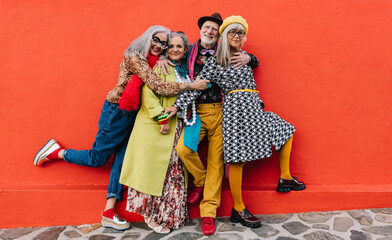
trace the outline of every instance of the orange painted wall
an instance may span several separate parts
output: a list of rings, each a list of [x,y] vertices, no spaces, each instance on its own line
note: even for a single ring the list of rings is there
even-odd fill
[[[59,161],[37,168],[32,163],[36,151],[50,138],[56,138],[67,148],[85,149],[90,147],[95,137],[100,110],[107,93],[116,83],[123,52],[131,41],[151,25],[160,24],[175,30],[184,30],[192,42],[198,39],[199,34],[196,22],[199,17],[218,11],[225,17],[234,14],[244,16],[249,24],[248,40],[243,49],[258,56],[262,66],[255,71],[258,88],[267,110],[275,112],[296,126],[291,163],[292,175],[301,177],[307,184],[307,191],[279,195],[274,191],[279,174],[277,156],[268,159],[247,164],[244,170],[244,200],[256,214],[380,207],[391,207],[392,191],[392,155],[391,151],[392,119],[392,2],[388,0],[345,0],[317,1],[311,0],[295,1],[287,0],[265,1],[250,0],[238,1],[227,0],[167,1],[94,1],[0,0],[0,102],[0,137],[0,203],[1,209],[0,228],[90,223],[100,221],[100,215],[104,207],[110,164],[98,169],[77,166]],[[232,202],[225,178],[222,206],[218,213],[222,216],[229,215]],[[198,217],[198,208],[191,208],[191,217]],[[132,220],[138,220],[137,216],[127,215]]]

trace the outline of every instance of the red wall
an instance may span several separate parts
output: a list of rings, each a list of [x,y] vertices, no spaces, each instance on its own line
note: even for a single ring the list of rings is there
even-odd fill
[[[275,192],[279,171],[277,156],[247,164],[244,170],[244,201],[254,213],[259,214],[380,207],[391,207],[392,191],[392,155],[391,151],[392,93],[392,2],[388,0],[368,0],[294,1],[288,0],[266,1],[249,0],[241,1],[145,1],[19,1],[0,0],[0,100],[2,104],[0,111],[1,138],[0,145],[0,203],[1,209],[0,228],[90,223],[99,221],[104,206],[110,165],[97,169],[78,166],[58,161],[36,168],[32,162],[37,150],[50,138],[56,138],[67,148],[86,149],[94,142],[100,110],[107,92],[115,85],[123,52],[132,41],[151,25],[160,24],[175,30],[184,30],[193,43],[199,36],[197,21],[199,17],[218,11],[225,17],[233,14],[240,15],[247,19],[249,26],[248,40],[243,49],[258,56],[262,66],[255,71],[258,88],[267,110],[275,112],[296,126],[291,163],[292,174],[301,178],[307,185],[306,191],[281,194]],[[222,216],[229,215],[232,202],[225,178],[222,206],[218,213]],[[198,217],[198,208],[191,208],[191,217]]]

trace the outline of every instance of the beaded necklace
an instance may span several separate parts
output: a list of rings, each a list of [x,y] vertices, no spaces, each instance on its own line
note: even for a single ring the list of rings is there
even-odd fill
[[[183,117],[184,123],[188,126],[193,126],[196,122],[196,105],[194,100],[191,104],[192,104],[192,121],[190,122],[188,122],[187,117],[187,109],[185,109]],[[176,67],[174,70],[176,81],[179,82],[191,82],[189,77],[190,76],[186,75],[185,81],[181,77],[177,71]]]

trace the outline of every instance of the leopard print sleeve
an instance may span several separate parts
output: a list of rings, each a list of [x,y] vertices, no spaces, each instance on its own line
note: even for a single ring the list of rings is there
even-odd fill
[[[152,71],[147,61],[143,60],[139,57],[136,56],[126,59],[128,65],[131,72],[138,75],[141,80],[152,90],[158,94],[164,96],[171,96],[175,95],[180,92],[180,84],[184,83],[170,82],[166,82],[159,78],[158,74]]]
[[[130,79],[132,75],[132,73],[128,67],[127,63],[126,65],[126,61],[125,59],[121,62],[120,66],[120,70],[119,77],[118,81],[116,85],[107,95],[107,100],[112,103],[118,103],[124,90]]]

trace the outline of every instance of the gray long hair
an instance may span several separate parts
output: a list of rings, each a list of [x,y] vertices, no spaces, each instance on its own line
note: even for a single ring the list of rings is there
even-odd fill
[[[136,55],[144,59],[146,59],[147,56],[149,52],[151,46],[152,38],[155,34],[160,33],[162,32],[167,34],[168,41],[169,41],[169,37],[170,31],[169,29],[160,25],[154,25],[147,29],[143,34],[133,41],[125,51],[124,54],[125,57],[128,58],[131,56],[136,56]]]
[[[219,42],[217,49],[216,55],[217,63],[222,66],[226,68],[230,67],[232,53],[231,50],[230,44],[229,44],[227,36],[229,31],[233,29],[245,31],[244,27],[239,23],[232,23],[225,28],[220,37]],[[246,40],[246,36],[245,35],[243,38],[243,44]]]
[[[179,36],[183,40],[185,51],[183,58],[186,58],[187,56],[187,54],[190,48],[190,44],[187,37],[184,32],[180,31],[174,31],[170,33],[170,39],[175,36]]]

